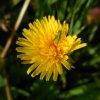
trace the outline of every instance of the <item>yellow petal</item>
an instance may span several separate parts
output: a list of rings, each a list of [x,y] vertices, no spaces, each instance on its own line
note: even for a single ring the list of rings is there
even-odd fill
[[[68,23],[67,25],[65,21],[63,22],[62,31],[63,35],[66,36],[68,32],[69,28]]]
[[[20,54],[16,56],[18,57],[16,58],[21,58],[21,60],[29,60],[29,56],[28,56],[24,54]]]
[[[32,41],[33,38],[31,33],[30,30],[28,30],[24,28],[23,31],[23,33],[22,33],[24,37],[31,41]]]
[[[37,62],[33,64],[28,68],[27,73],[28,74],[32,72],[39,64],[39,62]]]
[[[46,81],[50,81],[49,80],[51,76],[53,71],[53,66],[51,66],[47,72],[46,77]]]
[[[78,45],[72,50],[76,50],[84,47],[87,46],[87,43],[83,43]]]
[[[63,69],[61,64],[56,64],[57,69],[59,73],[59,74],[63,74]]]
[[[43,71],[42,72],[40,76],[40,78],[42,81],[45,76],[47,72],[45,70]]]
[[[40,64],[36,69],[31,75],[32,77],[36,77],[35,76],[40,74],[45,66],[45,65],[47,62],[47,60],[43,61],[45,62],[40,63]],[[45,69],[46,69],[46,68],[45,67]]]
[[[30,47],[32,44],[29,42],[24,42],[16,41],[16,44],[22,46],[26,46]]]
[[[31,75],[33,77],[37,76],[38,75],[42,72],[43,65],[41,63]]]
[[[66,69],[67,68],[69,71],[71,68],[71,66],[67,61],[63,60],[62,63]]]
[[[25,61],[22,61],[21,64],[31,64],[33,63],[29,60]]]
[[[56,81],[58,77],[58,73],[57,68],[54,64],[53,69],[53,80]]]

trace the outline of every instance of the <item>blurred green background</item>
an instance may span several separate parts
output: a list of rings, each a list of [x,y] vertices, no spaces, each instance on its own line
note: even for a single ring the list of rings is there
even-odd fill
[[[100,0],[31,0],[31,1],[25,14],[20,26],[17,31],[17,32],[9,49],[5,58],[4,59],[0,58],[0,100],[8,100],[7,98],[9,95],[9,93],[7,97],[6,91],[7,85],[5,81],[5,72],[6,70],[6,75],[9,82],[12,98],[12,100],[100,100]],[[22,65],[20,60],[16,58],[17,53],[15,49],[16,48],[16,44],[15,43],[18,37],[21,36],[22,30],[25,26],[27,29],[29,21],[30,22],[32,22],[37,18],[41,19],[43,16],[47,16],[50,15],[54,15],[56,18],[61,20],[61,22],[65,20],[68,22],[70,27],[69,32],[70,35],[76,34],[83,39],[82,40],[82,41],[88,43],[88,46],[82,49],[78,50],[69,56],[71,56],[73,60],[72,65],[76,67],[70,71],[65,70],[63,78],[59,76],[59,77],[57,81],[56,82],[52,81],[52,77],[47,83],[45,80],[39,80],[39,77],[32,78],[26,74],[27,68],[28,70],[29,65]],[[26,1],[22,0],[0,0],[0,55],[13,29],[18,16],[23,4]]]

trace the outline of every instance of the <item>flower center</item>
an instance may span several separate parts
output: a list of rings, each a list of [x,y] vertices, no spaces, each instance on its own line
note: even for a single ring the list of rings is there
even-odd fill
[[[53,56],[56,57],[57,55],[57,48],[55,44],[53,43],[51,43],[49,47],[50,47],[49,52],[49,56]]]
[[[43,59],[48,59],[53,61],[57,61],[61,60],[64,56],[64,52],[62,47],[60,45],[53,43],[55,42],[50,42],[49,44],[45,46],[41,45],[40,48],[40,55],[42,58]]]
[[[57,61],[63,58],[63,52],[59,46],[53,43],[51,43],[49,47],[50,47],[48,55],[49,57],[50,58]]]

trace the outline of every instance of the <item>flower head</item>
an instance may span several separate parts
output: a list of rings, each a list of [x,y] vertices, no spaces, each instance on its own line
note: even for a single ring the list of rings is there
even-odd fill
[[[40,79],[43,79],[46,75],[46,81],[47,79],[48,81],[53,73],[53,80],[56,81],[58,76],[58,74],[63,74],[63,65],[66,69],[70,70],[71,69],[71,65],[68,62],[68,58],[69,60],[68,54],[75,50],[79,49],[86,46],[86,43],[81,43],[81,39],[76,36],[77,35],[72,36],[68,35],[68,24],[64,21],[62,25],[59,20],[55,20],[54,16],[48,16],[48,18],[44,17],[40,22],[37,18],[33,23],[29,23],[29,29],[23,29],[23,33],[22,33],[24,37],[19,37],[17,42],[15,43],[20,46],[16,48],[17,52],[21,53],[16,56],[22,60],[24,64],[31,64],[31,65],[27,71],[28,74],[31,74],[32,77],[34,77],[38,75],[40,75]]]

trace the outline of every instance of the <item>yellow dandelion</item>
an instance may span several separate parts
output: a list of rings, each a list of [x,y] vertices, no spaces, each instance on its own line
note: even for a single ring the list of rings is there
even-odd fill
[[[34,77],[38,75],[40,75],[40,79],[43,79],[45,76],[47,81],[50,79],[51,75],[53,75],[53,80],[56,81],[58,77],[58,74],[62,75],[63,73],[63,65],[66,69],[70,70],[71,69],[71,65],[68,62],[68,58],[69,60],[68,54],[75,50],[79,49],[86,46],[86,43],[81,43],[81,39],[79,38],[75,35],[72,36],[67,34],[69,29],[68,24],[64,21],[62,25],[59,20],[55,20],[54,16],[48,16],[48,18],[44,17],[40,22],[37,18],[33,23],[29,23],[29,29],[23,29],[23,33],[21,34],[25,37],[19,37],[17,42],[15,43],[20,46],[16,48],[17,52],[21,53],[16,56],[21,59],[24,64],[31,64],[31,65],[27,71],[28,74],[31,74],[32,77]]]

